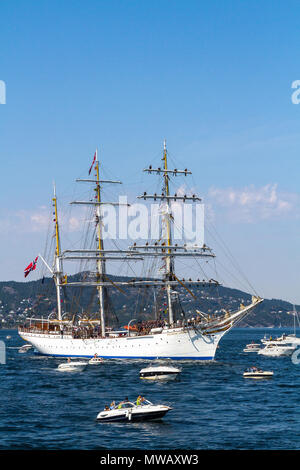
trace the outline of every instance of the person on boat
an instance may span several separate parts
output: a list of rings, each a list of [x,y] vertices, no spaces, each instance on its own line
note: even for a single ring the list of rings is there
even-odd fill
[[[107,404],[106,406],[105,404],[104,410],[107,411],[110,409]]]
[[[70,356],[68,359],[68,363],[72,362],[71,361]]]
[[[125,400],[120,402],[118,406],[118,409],[121,409],[123,404],[129,401],[128,397],[125,397]]]
[[[110,405],[110,409],[109,407],[110,410],[114,409],[116,405],[115,402],[116,401],[112,401]]]
[[[140,406],[145,400],[145,398],[140,395],[139,395],[136,401],[137,406]]]
[[[141,403],[142,396],[140,394],[137,398],[136,403],[136,404],[138,407]]]

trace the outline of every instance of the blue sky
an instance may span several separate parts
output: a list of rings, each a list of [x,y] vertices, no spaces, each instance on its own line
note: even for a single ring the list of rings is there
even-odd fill
[[[160,155],[163,138],[167,139],[170,155],[193,170],[193,184],[208,206],[214,224],[260,294],[266,297],[283,298],[300,303],[299,276],[300,191],[299,186],[300,106],[291,103],[292,81],[300,79],[299,60],[300,4],[295,1],[152,1],[25,1],[0,1],[0,80],[5,81],[7,90],[6,105],[0,105],[1,197],[0,202],[1,280],[22,280],[24,266],[41,250],[45,240],[45,230],[32,227],[32,218],[41,212],[41,207],[48,206],[54,179],[61,199],[72,195],[74,178],[86,174],[96,145],[100,150],[104,165],[116,178],[121,178],[132,195],[143,190],[140,170]]]

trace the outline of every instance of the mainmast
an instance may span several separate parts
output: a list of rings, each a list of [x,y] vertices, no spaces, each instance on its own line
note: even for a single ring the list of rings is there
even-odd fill
[[[185,257],[189,256],[198,257],[214,257],[210,249],[205,245],[201,247],[196,245],[192,246],[173,244],[172,239],[172,223],[173,219],[171,201],[181,201],[184,203],[187,201],[201,201],[201,199],[194,194],[191,196],[174,194],[170,196],[170,176],[189,175],[192,173],[187,169],[181,170],[175,169],[171,171],[168,167],[166,141],[164,141],[163,154],[163,159],[164,164],[163,168],[153,168],[150,164],[149,168],[144,169],[145,172],[162,176],[163,180],[163,189],[162,194],[156,194],[148,195],[146,192],[137,198],[146,200],[151,199],[155,201],[158,200],[166,204],[166,208],[163,220],[165,230],[164,241],[159,243],[142,245],[138,246],[135,244],[130,248],[143,256],[161,256],[165,261],[165,275],[162,281],[153,280],[152,285],[163,285],[166,289],[168,305],[168,322],[170,326],[175,323],[172,295],[172,287],[179,284],[184,287],[190,292],[184,283],[184,280],[180,281],[176,276],[174,263],[175,257]],[[189,280],[187,284],[202,285],[206,284],[206,281],[200,281],[199,279],[196,281]],[[208,282],[217,283],[213,279]],[[144,250],[143,252],[138,250]]]

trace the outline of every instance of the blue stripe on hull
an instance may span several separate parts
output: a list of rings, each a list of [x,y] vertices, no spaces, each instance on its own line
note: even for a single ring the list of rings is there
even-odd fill
[[[151,360],[160,359],[181,360],[199,360],[203,361],[208,360],[206,361],[212,360],[215,358],[213,357],[183,357],[161,356],[158,357],[156,356],[151,357],[141,356],[109,356],[99,355],[97,356],[106,359],[140,359]],[[70,355],[72,354],[65,355],[59,354],[61,355],[44,354],[39,352],[38,354],[47,356],[58,357],[71,357],[88,358],[92,358],[95,356],[85,355]]]

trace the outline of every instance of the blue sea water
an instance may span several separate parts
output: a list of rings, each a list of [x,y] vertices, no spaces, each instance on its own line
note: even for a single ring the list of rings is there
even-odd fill
[[[247,343],[260,340],[265,333],[280,334],[291,330],[234,329],[224,336],[218,348],[215,362],[181,362],[182,370],[180,380],[162,383],[148,383],[139,379],[139,370],[146,365],[146,361],[131,361],[109,360],[99,366],[88,366],[83,373],[65,373],[57,371],[57,365],[66,360],[40,356],[32,353],[19,354],[17,347],[24,344],[15,331],[0,330],[0,339],[5,341],[7,349],[7,363],[0,366],[0,449],[95,449],[148,449],[300,449],[300,365],[294,365],[290,358],[266,358],[253,353],[246,354],[241,352]],[[133,423],[100,423],[95,420],[97,413],[113,400],[122,400],[127,396],[133,400],[140,394],[153,401],[171,405],[173,409],[159,422]],[[245,368],[252,365],[274,371],[274,377],[269,380],[246,380],[242,375]]]

